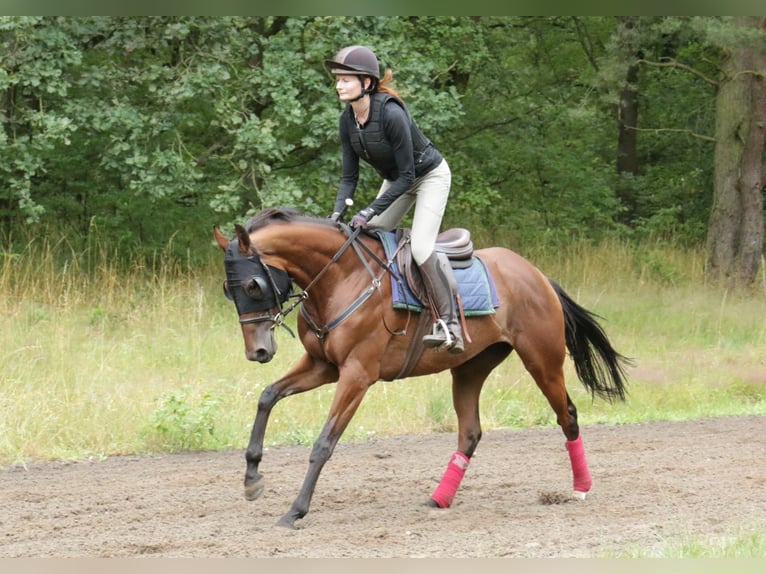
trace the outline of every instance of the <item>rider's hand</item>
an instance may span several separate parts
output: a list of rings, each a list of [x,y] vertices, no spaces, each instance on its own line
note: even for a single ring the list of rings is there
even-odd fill
[[[355,214],[350,223],[350,226],[353,228],[366,229],[368,222],[374,215],[374,211],[368,207]]]

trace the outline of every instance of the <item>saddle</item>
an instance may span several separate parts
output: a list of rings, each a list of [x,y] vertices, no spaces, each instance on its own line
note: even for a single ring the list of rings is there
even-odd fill
[[[452,228],[441,233],[437,236],[434,249],[440,259],[447,261],[452,269],[465,269],[471,266],[474,251],[470,231],[463,228]],[[410,229],[406,228],[399,228],[394,232],[398,249],[396,256],[396,263],[403,279],[407,284],[412,292],[419,300],[424,301],[426,296],[426,292],[419,269],[412,258],[411,245],[409,241]],[[447,274],[454,292],[458,292],[458,286],[453,274]]]
[[[453,228],[443,232],[437,236],[435,247],[436,253],[443,253],[449,261],[453,269],[466,268],[470,266],[472,262],[471,259],[474,251],[470,231],[463,228]]]

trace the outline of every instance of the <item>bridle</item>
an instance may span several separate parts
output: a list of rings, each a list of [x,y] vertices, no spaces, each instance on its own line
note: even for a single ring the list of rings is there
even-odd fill
[[[289,326],[284,323],[285,314],[282,313],[281,308],[284,301],[291,297],[296,297],[288,293],[287,297],[283,302],[280,298],[280,311],[273,314],[268,313],[246,318],[239,318],[239,323],[242,325],[264,322],[272,322],[271,330],[277,327],[282,327],[295,339],[295,334]],[[275,293],[279,298],[279,292],[269,266],[260,261]]]
[[[243,325],[264,322],[272,322],[272,330],[278,326],[282,326],[295,338],[294,332],[284,323],[284,316],[281,311],[282,305],[291,297],[292,281],[288,274],[283,270],[265,264],[257,253],[248,256],[228,257],[226,261],[227,277],[223,286],[226,297],[234,302],[240,316],[239,323]],[[241,315],[258,312],[264,309],[268,311],[252,317],[241,318]],[[230,245],[227,256],[236,249]],[[242,275],[248,276],[243,280],[235,277]],[[271,313],[274,308],[280,308],[279,312]]]
[[[322,327],[309,315],[303,305],[300,313],[322,344],[331,330],[336,328],[355,312],[376,292],[380,292],[381,280],[388,273],[402,285],[403,280],[391,265],[397,254],[409,240],[401,242],[388,261],[384,261],[363,242],[358,240],[361,228],[352,228],[343,222],[336,222],[338,226],[348,237],[335,254],[303,290],[294,294],[279,288],[275,274],[282,273],[291,280],[285,271],[265,264],[256,253],[247,258],[250,262],[260,264],[275,296],[279,310],[275,313],[268,313],[246,318],[240,318],[240,324],[248,324],[264,322],[272,322],[272,330],[278,326],[284,327],[294,338],[294,332],[284,323],[284,319],[300,305],[310,297],[310,291],[328,270],[351,246],[357,254],[371,277],[370,285],[339,315]],[[408,310],[408,319],[403,330],[397,331],[391,330],[383,319],[385,328],[393,335],[405,335],[411,317]],[[379,273],[375,272],[365,254],[382,269]],[[227,281],[224,286],[241,286],[241,282]],[[254,276],[245,281],[262,281],[262,277]],[[285,309],[283,305],[290,299],[296,300]],[[269,311],[276,308],[272,306]]]

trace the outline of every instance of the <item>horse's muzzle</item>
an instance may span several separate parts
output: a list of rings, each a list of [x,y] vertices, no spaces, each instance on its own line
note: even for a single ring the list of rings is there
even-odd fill
[[[246,351],[246,358],[250,361],[258,362],[263,364],[271,361],[274,356],[274,353],[270,352],[263,348],[262,348],[251,351]]]

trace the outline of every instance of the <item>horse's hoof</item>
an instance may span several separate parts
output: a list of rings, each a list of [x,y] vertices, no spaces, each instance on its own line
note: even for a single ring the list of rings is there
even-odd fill
[[[578,499],[579,500],[585,500],[588,492],[584,492],[575,490],[573,493],[574,498]]]
[[[255,481],[248,483],[246,481],[245,486],[244,494],[246,500],[251,501],[255,500],[260,497],[263,493],[265,489],[265,482],[261,474]]]
[[[433,498],[429,498],[425,503],[425,507],[426,506],[430,508],[441,508],[441,507]]]
[[[280,519],[277,523],[277,526],[294,530],[297,529],[295,525],[295,519],[288,514]]]

